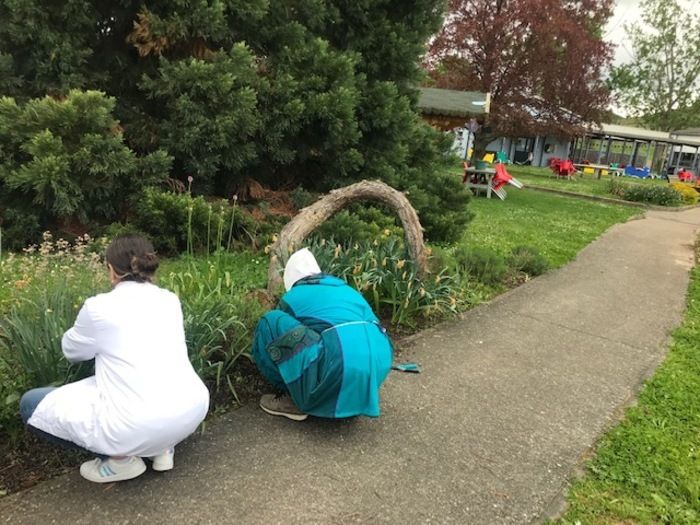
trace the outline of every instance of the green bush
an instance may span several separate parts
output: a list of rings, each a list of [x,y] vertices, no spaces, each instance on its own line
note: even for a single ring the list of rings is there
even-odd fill
[[[61,348],[61,336],[73,323],[82,304],[86,298],[109,288],[107,273],[98,253],[103,247],[103,243],[96,243],[85,237],[79,238],[74,245],[45,233],[41,246],[29,248],[29,255],[7,257],[0,262],[3,278],[3,292],[0,303],[0,385],[0,434],[7,439],[14,439],[19,433],[21,422],[18,417],[18,404],[22,393],[30,388],[61,384],[81,378],[91,373],[91,363],[72,365],[64,358]]]
[[[460,271],[469,275],[473,278],[482,283],[491,286],[495,286],[502,283],[508,270],[508,266],[505,260],[502,256],[491,250],[486,248],[472,248],[464,246],[458,246],[454,253],[455,260]]]
[[[72,90],[62,99],[46,97],[19,104],[12,98],[0,97],[0,214],[9,242],[14,246],[32,241],[42,230],[66,223],[88,223],[114,220],[122,213],[129,198],[146,186],[164,181],[170,168],[171,160],[165,152],[158,150],[141,158],[125,145],[119,125],[112,115],[116,101],[100,92]],[[27,210],[32,211],[29,218],[21,219]]]
[[[267,221],[256,221],[248,211],[223,199],[208,201],[201,196],[193,197],[188,193],[175,193],[147,187],[134,205],[129,227],[146,234],[152,240],[157,251],[162,255],[172,255],[184,252],[195,253],[209,253],[221,248],[231,249],[236,243],[258,246],[258,237],[270,234],[278,227],[270,217]]]
[[[625,200],[636,202],[640,202],[662,206],[677,206],[682,204],[682,196],[669,185],[653,184],[639,184],[626,182],[612,179],[609,184],[609,192]]]
[[[475,214],[467,208],[472,194],[466,189],[454,167],[454,156],[443,156],[441,148],[449,148],[443,141],[447,138],[426,126],[418,135],[423,137],[422,141],[411,142],[411,168],[385,176],[384,180],[395,188],[405,192],[409,200],[418,213],[427,240],[433,243],[453,243],[460,239]]]
[[[214,393],[225,386],[233,396],[238,397],[230,377],[236,362],[250,346],[251,334],[256,322],[264,312],[264,308],[259,302],[245,298],[245,286],[233,275],[238,269],[236,265],[237,260],[220,251],[216,256],[187,262],[178,269],[160,277],[159,284],[179,295],[183,310],[185,330],[190,359],[196,372]]]
[[[507,262],[510,267],[519,272],[522,272],[531,276],[537,276],[542,274],[548,270],[550,265],[547,259],[535,248],[527,246],[518,246],[513,248]]]
[[[311,204],[318,198],[318,194],[313,193],[305,189],[301,186],[298,186],[288,194],[292,203],[297,210],[300,210],[307,206]]]
[[[341,244],[357,242],[371,241],[382,236],[395,235],[399,237],[403,236],[403,229],[397,225],[397,219],[378,208],[373,206],[364,206],[359,204],[339,212],[318,228],[317,233],[318,238],[325,238]]]
[[[461,308],[465,303],[463,291],[457,279],[446,270],[420,277],[414,263],[410,260],[400,239],[395,237],[384,237],[380,240],[343,245],[330,243],[323,240],[313,242],[309,245],[324,272],[340,277],[362,293],[378,315],[389,319],[393,325],[414,327],[422,320],[433,318],[439,318],[452,314]]]

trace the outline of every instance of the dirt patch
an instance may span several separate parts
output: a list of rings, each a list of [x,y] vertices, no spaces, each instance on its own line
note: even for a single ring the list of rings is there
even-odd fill
[[[0,468],[0,496],[26,489],[40,482],[62,474],[77,468],[81,462],[92,458],[88,454],[75,451],[64,450],[45,442],[41,441],[27,432],[27,438],[16,448],[11,448],[4,443],[0,448],[0,453],[3,459]]]

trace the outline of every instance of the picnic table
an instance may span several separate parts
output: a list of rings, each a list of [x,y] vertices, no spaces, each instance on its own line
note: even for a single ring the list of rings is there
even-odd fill
[[[600,180],[602,171],[607,171],[616,176],[621,176],[624,172],[623,168],[616,167],[612,167],[608,165],[598,164],[593,164],[577,163],[573,165],[578,171],[582,173],[585,168],[593,169],[593,174]]]
[[[492,181],[496,173],[496,170],[491,168],[485,168],[467,167],[465,170],[465,183],[467,187],[474,190],[477,196],[481,190],[485,190],[487,198],[491,199],[492,189]]]

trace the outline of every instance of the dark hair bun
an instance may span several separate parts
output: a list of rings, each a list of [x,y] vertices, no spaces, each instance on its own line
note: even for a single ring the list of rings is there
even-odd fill
[[[107,261],[112,267],[118,277],[122,281],[151,282],[153,276],[159,265],[159,261],[152,244],[149,240],[139,235],[123,235],[115,238],[108,246],[105,253]]]
[[[131,260],[131,268],[133,273],[138,276],[147,279],[153,276],[159,265],[159,260],[156,254],[152,252],[133,256]]]

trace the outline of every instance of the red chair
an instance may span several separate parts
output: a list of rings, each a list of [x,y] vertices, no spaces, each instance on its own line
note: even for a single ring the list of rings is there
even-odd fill
[[[678,173],[678,179],[682,182],[686,182],[690,183],[694,181],[696,177],[692,171],[681,169]]]
[[[507,172],[505,165],[500,163],[495,165],[495,172],[496,172],[491,181],[491,187],[493,192],[502,200],[506,198],[506,193],[503,188],[507,183],[521,189],[524,185]]]
[[[571,160],[567,159],[568,160],[560,160],[556,164],[552,169],[555,175],[561,177],[566,177],[570,179],[572,175],[576,172],[576,170]]]

